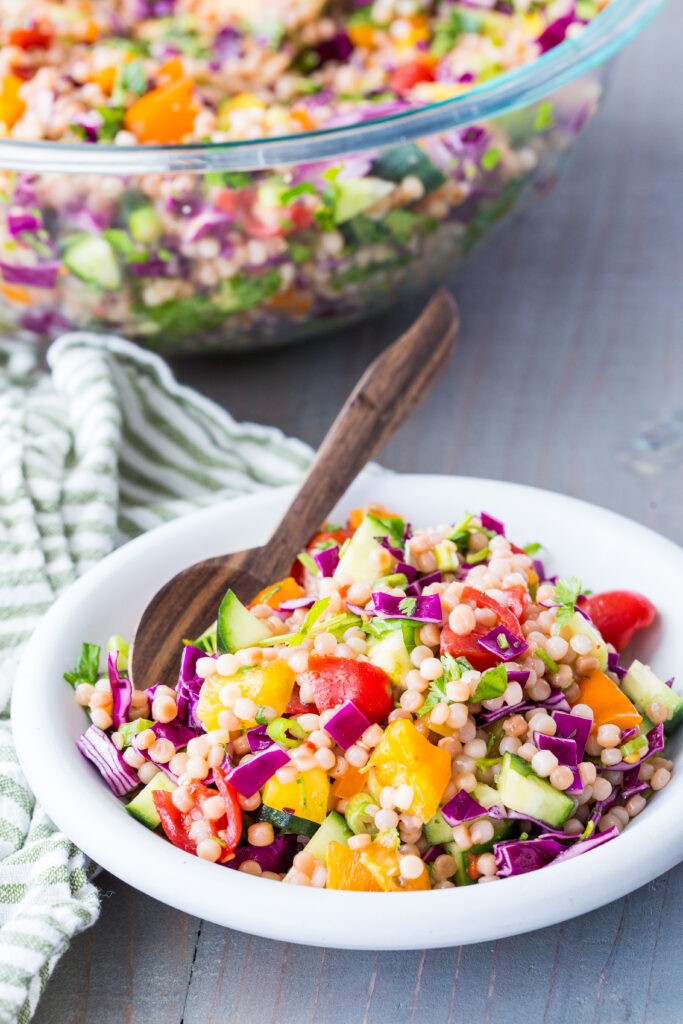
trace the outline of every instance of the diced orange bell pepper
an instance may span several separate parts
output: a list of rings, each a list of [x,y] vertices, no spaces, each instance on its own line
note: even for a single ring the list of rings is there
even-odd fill
[[[142,143],[172,144],[181,142],[193,129],[195,119],[199,111],[199,106],[193,96],[193,82],[188,77],[151,90],[135,102],[125,114],[125,126]]]
[[[352,509],[349,514],[348,521],[349,527],[354,530],[358,528],[367,515],[371,514],[377,517],[386,517],[392,515],[388,511],[385,506],[380,503],[369,503],[364,506]]]
[[[0,291],[5,297],[9,301],[16,304],[31,305],[33,301],[31,294],[28,289],[21,285],[1,283],[0,286]]]
[[[374,768],[379,787],[405,784],[413,788],[413,799],[408,809],[409,813],[417,815],[425,823],[438,811],[440,800],[451,776],[451,756],[443,749],[434,745],[418,731],[412,723],[404,719],[398,719],[389,724],[365,769]]]
[[[378,892],[382,889],[371,873],[361,862],[360,851],[352,850],[336,841],[332,841],[328,843],[326,855],[328,873],[326,887],[332,889],[352,891]]]
[[[296,108],[291,111],[290,116],[293,120],[300,124],[304,131],[310,131],[315,127],[315,123],[308,112],[302,108]]]
[[[97,84],[105,95],[111,95],[113,88],[118,68],[114,64],[93,73],[90,77],[90,81]]]
[[[332,788],[332,795],[336,798],[342,800],[347,800],[363,790],[366,782],[365,776],[356,768],[350,766],[345,773],[334,781]]]
[[[597,669],[589,676],[580,680],[578,684],[580,693],[577,703],[585,704],[592,709],[594,726],[598,728],[605,724],[613,724],[619,726],[622,730],[638,726],[642,721],[642,717],[628,698],[618,686],[601,670]]]
[[[258,604],[266,604],[273,608],[277,608],[281,602],[298,598],[302,596],[303,592],[298,583],[291,577],[287,577],[263,589],[253,600],[248,607],[250,608]]]
[[[382,891],[391,892],[399,892],[425,890],[430,888],[429,874],[423,864],[422,874],[415,879],[403,879],[400,874],[399,855],[397,851],[389,850],[373,842],[370,846],[360,849],[360,862],[371,875]]]
[[[25,81],[16,75],[10,74],[5,77],[0,85],[0,120],[9,129],[21,118],[26,108],[24,101],[19,96],[19,90]]]
[[[285,291],[274,295],[270,301],[270,306],[277,310],[288,313],[306,313],[309,309],[311,305],[311,299],[310,295],[301,292],[292,286]]]
[[[350,40],[355,47],[372,48],[375,44],[377,36],[374,26],[367,24],[357,24],[349,26],[348,32]]]
[[[184,77],[184,69],[182,61],[177,57],[168,61],[160,66],[156,74],[156,82],[160,87],[169,83],[178,81]]]

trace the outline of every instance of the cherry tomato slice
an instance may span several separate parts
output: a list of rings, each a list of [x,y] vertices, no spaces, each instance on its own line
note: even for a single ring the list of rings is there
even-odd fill
[[[527,592],[524,586],[519,585],[503,588],[503,592],[506,596],[508,600],[508,607],[518,620],[522,620],[528,600]]]
[[[465,657],[475,670],[482,672],[499,664],[500,660],[495,654],[479,646],[478,641],[490,631],[489,627],[478,625],[470,633],[463,635],[457,634],[446,624],[442,630],[441,639],[441,654],[451,654],[454,658]]]
[[[589,616],[605,641],[612,644],[619,652],[627,645],[636,631],[651,625],[656,615],[656,608],[646,597],[636,592],[624,591],[610,591],[591,595],[580,599],[580,606]]]
[[[285,714],[290,715],[297,715],[309,713],[313,711],[314,705],[303,703],[300,698],[300,692],[298,684],[295,684],[288,703],[285,709]]]
[[[201,813],[206,800],[216,796],[216,791],[199,782],[194,782],[188,788],[196,800],[191,812],[183,813],[174,805],[171,792],[164,790],[153,791],[154,804],[160,819],[163,830],[168,838],[175,846],[184,851],[196,855],[197,843],[190,835],[191,825],[198,819],[192,815],[198,809]],[[236,793],[218,768],[214,773],[220,795],[225,803],[226,813],[219,819],[208,819],[202,813],[202,817],[208,828],[210,836],[220,838],[224,843],[219,861],[223,862],[229,859],[240,838],[242,823],[242,817]]]
[[[524,639],[520,623],[517,617],[508,607],[504,606],[494,599],[472,587],[466,586],[463,590],[461,600],[472,600],[480,608],[487,608],[493,610],[498,617],[502,625],[520,639]]]
[[[177,847],[185,852],[196,854],[196,843],[188,836],[189,823],[186,827],[185,817],[175,805],[172,800],[172,793],[166,790],[157,790],[152,793],[155,807],[159,816],[163,830],[169,840]]]
[[[417,61],[410,61],[398,67],[390,76],[390,86],[396,92],[400,93],[410,89],[420,82],[429,82],[434,81],[434,74],[431,69],[422,63]]]
[[[225,834],[223,838],[226,844],[225,853],[232,853],[236,847],[240,839],[242,828],[242,813],[236,790],[228,781],[226,771],[221,767],[213,768],[213,777],[220,795],[223,799],[226,809],[226,822],[224,826]]]
[[[36,27],[30,28],[19,28],[12,30],[8,33],[8,40],[9,44],[24,49],[43,48],[47,47],[51,43],[53,36],[52,32],[44,31]]]
[[[380,723],[386,718],[393,708],[392,682],[386,672],[369,662],[361,662],[350,659],[330,656],[314,656],[309,661],[307,677],[312,688],[318,713],[350,699],[371,722]]]

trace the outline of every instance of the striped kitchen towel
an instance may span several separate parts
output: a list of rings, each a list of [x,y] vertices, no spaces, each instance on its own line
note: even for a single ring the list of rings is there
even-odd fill
[[[12,685],[30,685],[30,680],[14,680],[20,653],[33,628],[61,591],[119,544],[152,527],[202,505],[299,479],[311,456],[310,448],[272,428],[236,423],[226,411],[176,382],[167,365],[158,357],[118,338],[71,332],[53,345],[48,354],[48,374],[34,368],[29,350],[19,345],[0,346],[0,1024],[29,1021],[51,972],[73,936],[97,920],[99,895],[89,880],[94,867],[52,824],[27,788],[14,750],[9,720]]]

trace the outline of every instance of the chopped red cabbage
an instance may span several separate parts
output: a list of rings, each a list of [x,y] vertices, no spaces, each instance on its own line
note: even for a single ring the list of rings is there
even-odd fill
[[[539,578],[539,582],[543,582],[546,578],[546,574],[544,564],[540,559],[532,559],[532,566],[534,571]]]
[[[464,790],[460,789],[441,809],[441,814],[448,825],[453,826],[487,815],[487,810]]]
[[[252,759],[233,768],[228,776],[228,780],[235,789],[245,797],[253,796],[274,774],[290,760],[289,756],[279,745],[273,744],[255,755]]]
[[[291,865],[293,858],[298,851],[299,843],[298,837],[293,834],[280,834],[275,837],[272,843],[266,846],[258,846],[248,845],[240,846],[235,850],[233,858],[226,863],[229,868],[237,869],[245,860],[252,860],[259,864],[262,870],[283,873],[287,871]]]
[[[86,732],[80,736],[76,742],[77,747],[83,756],[89,760],[98,770],[113,793],[118,796],[124,796],[140,785],[140,780],[137,774],[123,759],[121,754],[111,741],[107,734],[94,725],[90,725]]]
[[[403,561],[399,560],[394,568],[395,573],[400,573],[406,576],[409,584],[415,580],[418,574],[416,569],[414,567]]]
[[[534,735],[534,742],[539,750],[548,750],[556,756],[560,765],[567,766],[573,768],[577,767],[579,762],[578,757],[577,744],[574,739],[564,738],[557,736],[549,736],[535,730]]]
[[[443,575],[441,570],[437,570],[427,575],[413,581],[405,590],[406,595],[416,597],[422,593],[425,587],[434,583],[441,583]]]
[[[197,737],[197,730],[191,728],[177,721],[177,719],[169,723],[155,722],[151,728],[157,737],[170,740],[174,745],[177,750],[185,748],[191,739]]]
[[[568,860],[592,850],[617,837],[619,833],[617,827],[612,827],[604,832],[597,834],[593,833],[592,835],[573,844],[564,850],[557,856],[553,862],[555,864]]]
[[[196,666],[199,659],[209,656],[199,648],[191,644],[187,644],[184,648],[181,661],[178,682],[176,687],[177,721],[198,731],[204,730],[202,724],[196,716],[196,707],[204,680],[196,673]]]
[[[568,838],[563,830],[553,829],[545,822],[529,815],[506,808],[502,808],[498,805],[494,804],[485,812],[488,816],[497,820],[515,820],[528,822],[539,827],[543,830],[543,836],[549,837],[566,839]]]
[[[125,675],[120,674],[117,667],[118,651],[108,654],[108,675],[113,699],[112,720],[113,728],[118,729],[120,725],[127,721],[127,715],[130,707],[132,695],[132,684],[129,678]]]
[[[440,597],[438,594],[425,596],[403,598],[397,595],[392,595],[382,592],[374,592],[372,598],[376,611],[383,615],[393,618],[405,618],[423,622],[442,624],[442,610]]]
[[[314,49],[318,57],[321,64],[331,61],[336,61],[342,63],[346,62],[353,51],[353,45],[348,34],[345,32],[341,31],[317,44]]]
[[[559,44],[564,41],[568,29],[576,20],[573,14],[568,15],[558,18],[549,24],[544,31],[536,40],[542,54],[550,50]]]
[[[550,838],[527,840],[512,840],[494,844],[494,853],[498,877],[507,877],[527,873],[546,866],[563,851],[564,847],[557,840]]]
[[[261,725],[247,731],[246,736],[252,753],[257,753],[270,747],[273,741],[267,734],[267,725]]]
[[[556,736],[563,739],[575,741],[578,761],[579,763],[583,758],[586,744],[592,724],[592,720],[584,718],[561,711],[554,711],[552,716],[557,726]]]
[[[500,535],[505,537],[505,528],[503,522],[483,511],[482,511],[480,515],[482,526],[485,529],[491,530]]]
[[[426,863],[431,863],[439,856],[445,852],[443,845],[432,845],[422,855],[422,860]]]
[[[339,545],[334,545],[313,553],[313,558],[321,572],[322,578],[328,578],[333,576],[339,562]]]
[[[42,227],[42,218],[31,211],[14,209],[10,211],[7,217],[7,224],[9,232],[12,238],[16,238],[23,232],[34,232],[38,230]]]
[[[610,651],[608,654],[608,669],[617,676],[620,681],[623,680],[627,673],[626,669],[619,665],[619,654],[615,651]]]
[[[374,539],[379,542],[381,546],[390,552],[396,559],[400,560],[404,558],[404,553],[402,549],[390,544],[389,538],[385,536],[381,536]]]
[[[523,686],[527,683],[530,676],[530,670],[517,670],[507,671],[508,682],[518,682]]]
[[[295,598],[284,601],[279,604],[279,610],[284,611],[293,611],[299,608],[307,608],[312,606],[315,602],[315,597],[311,596],[309,597],[305,597]]]
[[[639,780],[640,764],[637,764],[627,771],[624,771],[621,792],[621,796],[624,801],[628,800],[632,796],[645,791],[650,787],[648,782]]]
[[[32,287],[51,289],[55,287],[59,274],[60,264],[57,260],[31,266],[10,265],[0,261],[0,275],[7,284],[17,284]]]
[[[477,641],[479,646],[498,657],[502,661],[512,660],[529,649],[525,641],[517,637],[503,625],[499,625]]]
[[[638,763],[641,763],[659,753],[664,749],[664,725],[661,723],[653,727],[647,734],[648,749],[645,755]],[[626,771],[631,769],[634,765],[629,762],[623,761],[609,767],[611,771]]]
[[[346,750],[354,744],[371,724],[367,717],[348,699],[342,705],[326,723],[324,729],[329,735],[342,749]]]
[[[216,209],[207,209],[195,215],[188,224],[185,233],[185,240],[188,242],[194,242],[205,236],[216,229],[223,229],[234,222],[235,216]]]

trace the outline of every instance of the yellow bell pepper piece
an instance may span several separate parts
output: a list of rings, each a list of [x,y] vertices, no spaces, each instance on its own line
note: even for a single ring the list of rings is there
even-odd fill
[[[442,795],[451,777],[451,759],[446,751],[434,745],[420,733],[410,721],[398,718],[388,726],[367,767],[373,768],[380,787],[389,786],[395,787],[405,783],[413,788],[413,800],[408,810],[426,822],[437,812]]]
[[[262,798],[265,805],[320,824],[324,821],[327,815],[330,790],[329,776],[322,768],[315,768],[300,774],[291,782],[283,784],[279,782],[276,776],[270,778],[263,790]]]
[[[351,891],[378,892],[382,889],[370,871],[361,862],[360,851],[351,849],[335,841],[331,841],[328,845],[326,854],[328,874],[326,884],[326,888]]]
[[[424,865],[421,875],[416,879],[403,879],[400,875],[399,861],[400,857],[397,851],[392,851],[374,843],[360,850],[360,863],[366,869],[376,882],[382,891],[391,892],[399,892],[423,890],[430,889],[429,875]]]
[[[5,77],[0,84],[0,122],[3,122],[8,130],[20,119],[25,110],[25,103],[19,96],[19,90],[24,83],[23,79],[15,75],[11,74]]]
[[[286,662],[277,660],[230,677],[217,675],[210,676],[202,685],[196,709],[197,715],[207,731],[218,728],[218,714],[225,708],[220,699],[220,692],[227,683],[235,683],[239,686],[242,696],[250,698],[259,706],[268,706],[274,708],[278,716],[282,715],[290,699],[295,680],[295,674]],[[249,728],[256,723],[245,723]]]

